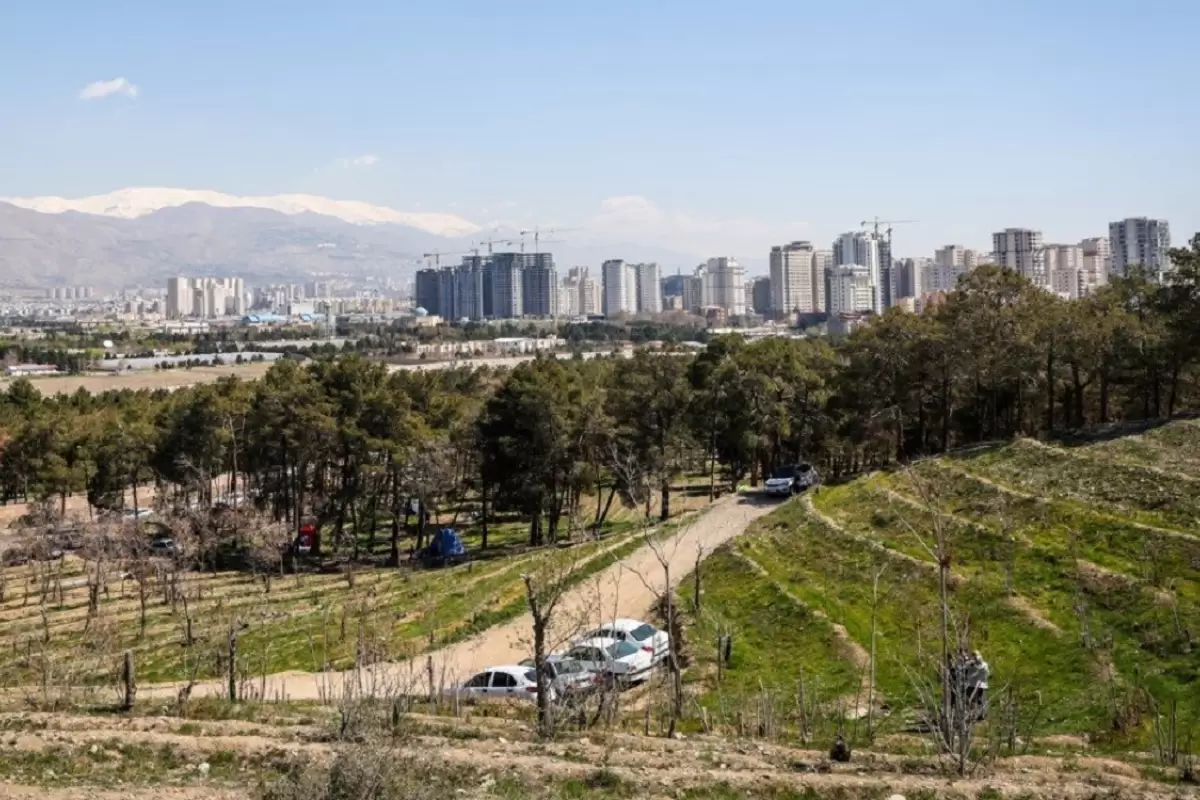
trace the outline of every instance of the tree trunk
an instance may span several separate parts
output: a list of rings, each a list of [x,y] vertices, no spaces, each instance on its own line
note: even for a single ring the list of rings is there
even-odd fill
[[[481,482],[481,550],[486,550],[488,546],[488,536],[489,500],[488,493],[489,485],[486,479]]]
[[[1047,408],[1047,433],[1052,435],[1054,431],[1055,421],[1055,385],[1054,372],[1055,360],[1054,345],[1052,340],[1047,350],[1046,369],[1047,395],[1046,394]]]
[[[663,523],[670,519],[670,482],[668,476],[663,476],[661,482],[660,519]]]

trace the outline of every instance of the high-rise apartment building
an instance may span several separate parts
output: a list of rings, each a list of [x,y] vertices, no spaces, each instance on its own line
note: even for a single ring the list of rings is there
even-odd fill
[[[1049,288],[1049,275],[1046,269],[1042,232],[1030,229],[1008,228],[993,235],[993,260],[996,265],[1009,269],[1025,277],[1036,286]]]
[[[192,316],[192,291],[190,279],[183,277],[172,277],[168,279],[167,290],[166,312],[169,319],[178,319],[183,317]]]
[[[948,245],[935,251],[934,257],[924,289],[926,292],[935,291],[950,291],[956,287],[959,278],[979,264],[976,252],[961,245]]]
[[[1171,265],[1168,251],[1171,247],[1169,225],[1166,220],[1138,217],[1110,223],[1109,234],[1111,257],[1110,275],[1127,276],[1131,266],[1142,265],[1150,278],[1161,281],[1166,272],[1170,271]]]
[[[602,312],[607,318],[622,313],[635,313],[637,309],[637,276],[632,266],[620,259],[613,259],[604,262],[602,266]]]
[[[481,320],[491,316],[490,297],[489,289],[490,265],[485,256],[471,255],[464,257],[455,274],[456,310],[458,317],[473,320]]]
[[[731,317],[745,315],[746,307],[744,270],[734,257],[717,257],[708,259],[706,263],[697,269],[697,275],[702,281],[702,306],[721,308]]]
[[[566,317],[576,317],[584,314],[583,291],[583,284],[587,277],[588,271],[586,267],[576,266],[570,268],[563,279],[559,290],[558,315]]]
[[[246,295],[242,278],[236,277],[215,278],[211,277],[190,278],[182,277],[168,278],[167,291],[167,317],[176,319],[187,317],[209,318],[245,314],[247,310]]]
[[[690,276],[684,276],[684,282],[681,296],[683,309],[691,313],[698,313],[704,304],[704,281],[702,277],[695,275]]]
[[[677,274],[663,277],[661,281],[663,297],[679,296],[683,296],[685,282],[689,276],[681,274]]]
[[[891,252],[891,244],[886,237],[876,237],[876,243],[879,261],[879,293],[878,297],[879,313],[893,306],[898,289],[896,265]]]
[[[830,277],[830,314],[873,312],[877,296],[876,287],[872,284],[870,270],[863,265],[841,265],[833,268]]]
[[[1064,297],[1074,299],[1080,296],[1081,275],[1083,267],[1083,249],[1081,245],[1059,244],[1044,245],[1045,268],[1049,277],[1049,287],[1051,291]]]
[[[819,272],[816,265],[815,250],[809,241],[796,241],[789,244],[773,247],[770,253],[769,268],[769,277],[771,293],[771,310],[777,315],[783,317],[800,313],[805,314],[824,312],[823,304],[820,300],[824,283],[823,271]]]
[[[900,261],[897,270],[897,300],[904,298],[920,298],[926,293],[938,290],[935,284],[937,272],[932,259],[922,257],[918,258],[907,258]]]
[[[437,315],[448,321],[458,321],[463,315],[459,307],[460,300],[458,276],[454,267],[447,266],[437,269],[439,284],[439,305]]]
[[[552,255],[548,253],[528,253],[524,255],[521,272],[522,286],[522,315],[532,317],[551,317],[557,315],[557,291],[558,285],[557,272],[554,266]]]
[[[813,261],[813,269],[816,294],[815,305],[817,312],[829,313],[830,276],[835,265],[833,251],[829,249],[819,249],[814,252]]]
[[[862,231],[854,231],[843,234],[836,239],[833,245],[833,256],[836,267],[849,266],[860,266],[866,268],[872,289],[872,301],[870,310],[878,314],[882,313],[891,297],[891,278],[890,249],[884,254],[890,263],[885,271],[881,261],[880,243],[884,240],[876,239],[872,234]],[[831,314],[834,308],[831,302]]]
[[[635,281],[635,299],[636,311],[640,313],[660,313],[662,309],[662,297],[659,266],[655,263],[641,263],[633,266]]]
[[[773,280],[769,277],[758,277],[751,282],[750,295],[750,305],[755,314],[766,315],[774,311],[773,294]]]
[[[1111,270],[1111,257],[1110,240],[1106,237],[1095,237],[1082,240],[1081,245],[1083,259],[1080,280],[1080,296],[1086,296],[1107,283]]]
[[[491,257],[491,278],[492,316],[497,319],[514,319],[520,317],[524,310],[522,268],[524,262],[523,253],[493,253]]]

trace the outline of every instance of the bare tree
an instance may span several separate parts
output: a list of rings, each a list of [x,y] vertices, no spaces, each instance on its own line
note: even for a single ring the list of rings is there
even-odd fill
[[[903,475],[918,501],[931,513],[929,530],[917,530],[903,514],[899,514],[900,521],[936,565],[940,655],[936,687],[921,675],[911,676],[919,697],[934,724],[930,726],[940,750],[951,757],[958,775],[966,775],[972,767],[971,757],[975,726],[979,719],[979,710],[971,700],[972,688],[968,682],[964,654],[970,650],[969,625],[955,615],[951,601],[951,590],[956,580],[952,570],[955,544],[955,527],[950,515],[944,512],[942,499],[935,485],[921,477],[911,467],[904,470]]]
[[[625,487],[634,505],[645,510],[639,522],[641,538],[654,555],[662,574],[661,585],[634,570],[634,574],[655,596],[655,607],[659,609],[669,635],[667,662],[670,684],[670,714],[667,735],[672,737],[684,711],[681,655],[679,651],[682,627],[678,615],[678,604],[671,567],[683,539],[684,529],[675,529],[672,534],[664,539],[651,521],[649,501],[652,490],[649,480],[637,458],[631,453],[625,453],[614,447],[609,464],[611,470]],[[699,565],[702,555],[698,549],[695,564]]]
[[[533,653],[537,682],[538,731],[540,736],[548,739],[554,735],[555,723],[552,705],[551,681],[546,659],[552,648],[557,615],[561,603],[572,583],[571,579],[578,566],[578,561],[574,547],[549,554],[541,561],[534,572],[523,574],[527,602],[532,619]]]

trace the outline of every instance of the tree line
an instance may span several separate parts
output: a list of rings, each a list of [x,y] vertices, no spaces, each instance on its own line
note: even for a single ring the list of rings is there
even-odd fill
[[[282,358],[256,383],[230,379],[173,392],[117,391],[42,397],[29,380],[16,380],[0,397],[0,499],[58,501],[83,492],[92,507],[146,506],[151,492],[164,503],[212,504],[215,478],[227,493],[243,493],[264,512],[294,529],[314,519],[334,549],[389,527],[393,562],[413,509],[471,507],[484,526],[498,513],[515,514],[528,523],[531,544],[551,543],[581,527],[599,527],[614,502],[646,504],[652,492],[665,519],[680,475],[705,475],[713,493],[799,460],[812,461],[829,474],[848,474],[973,443],[1022,436],[1051,436],[1100,423],[1164,417],[1197,407],[1200,390],[1200,235],[1189,248],[1175,250],[1173,280],[1161,286],[1137,271],[1078,301],[1061,300],[1008,271],[985,265],[962,277],[958,288],[919,315],[893,308],[839,343],[822,338],[745,340],[737,335],[712,338],[701,351],[639,350],[630,358],[539,358],[511,368],[389,372],[385,365],[352,353],[305,364]],[[579,513],[585,498],[597,499],[589,520]],[[417,514],[417,547],[424,538],[423,514]]]

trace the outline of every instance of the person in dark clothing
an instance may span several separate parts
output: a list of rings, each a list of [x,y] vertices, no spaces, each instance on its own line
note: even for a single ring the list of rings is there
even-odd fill
[[[831,749],[829,756],[832,761],[843,763],[848,763],[851,759],[851,750],[845,741],[843,736],[839,734],[836,739],[834,746]]]

